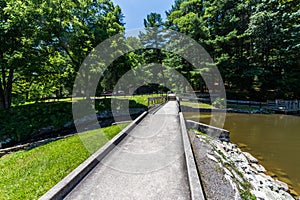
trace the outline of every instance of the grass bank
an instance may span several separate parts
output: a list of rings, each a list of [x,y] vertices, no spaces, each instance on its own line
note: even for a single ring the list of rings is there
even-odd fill
[[[63,129],[65,124],[73,121],[72,110],[72,101],[69,99],[65,99],[60,101],[52,102],[27,103],[4,110],[0,110],[0,143],[4,143],[1,146],[6,147],[32,139],[36,139],[36,137],[42,137],[39,130],[46,127],[51,127],[51,131],[58,132]],[[122,109],[135,108],[147,108],[148,100],[147,102],[148,97],[159,96],[156,94],[151,95],[118,96],[108,97],[94,100],[96,112],[107,110],[111,110],[112,106],[111,107],[112,98],[114,98],[115,105],[113,107],[118,109]],[[82,100],[77,98],[74,103],[80,102]]]
[[[206,109],[216,108],[216,107],[210,104],[201,102],[196,102],[188,101],[190,102],[184,101],[182,101],[181,104],[183,106],[185,106],[193,108],[208,108]],[[228,109],[241,110],[250,112],[253,111],[258,110],[261,108],[258,106],[253,106],[255,105],[250,106],[246,105],[239,105],[228,104],[226,105],[226,109]]]
[[[184,101],[180,102],[181,107],[182,106],[185,106],[193,108],[214,108],[213,106],[207,103],[200,102],[196,102],[188,101],[190,102],[186,101]]]
[[[46,192],[68,174],[91,155],[90,150],[94,152],[102,146],[129,124],[122,124],[122,125],[103,128],[101,130],[103,137],[99,137],[99,129],[82,133],[71,137],[53,142],[33,149],[28,151],[20,151],[6,155],[0,158],[0,199],[37,199]],[[89,146],[89,152],[82,142],[82,139],[91,142]]]

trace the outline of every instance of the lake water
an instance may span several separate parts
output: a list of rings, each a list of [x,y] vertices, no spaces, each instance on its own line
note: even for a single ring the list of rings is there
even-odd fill
[[[247,151],[259,159],[260,163],[268,170],[270,175],[275,174],[277,178],[287,183],[300,195],[300,116],[295,116],[275,114],[270,114],[266,115],[260,114],[249,114],[227,113],[224,128],[230,131],[231,142],[237,144],[242,150]],[[185,118],[199,122],[199,114],[195,113],[185,113]],[[200,121],[204,123],[210,123],[209,113],[200,113],[205,118],[201,118]]]

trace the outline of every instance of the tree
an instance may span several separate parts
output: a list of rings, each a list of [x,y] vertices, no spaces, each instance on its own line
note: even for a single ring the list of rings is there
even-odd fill
[[[294,1],[273,1],[263,0],[252,6],[253,11],[247,31],[252,42],[251,61],[251,65],[258,66],[261,73],[258,78],[261,92],[266,94],[271,93],[272,96],[279,98],[299,97],[299,60],[300,28],[298,23],[300,18],[299,5]]]
[[[198,42],[204,47],[206,47],[206,41],[209,36],[209,30],[206,25],[203,19],[204,10],[203,5],[203,1],[197,0],[191,0],[189,1],[176,1],[174,5],[171,10],[167,12],[168,21],[166,22],[167,26],[189,36]],[[195,90],[200,90],[204,93],[205,87],[204,81],[201,76],[201,72],[203,76],[203,70],[196,69],[188,62],[182,58],[177,55],[173,54],[168,54],[168,57],[165,62],[170,66],[172,66],[184,76],[188,80]]]
[[[35,23],[35,16],[39,14],[37,8],[31,1],[1,1],[0,4],[1,8],[0,15],[0,43],[1,41],[0,56],[1,73],[0,84],[0,108],[7,108],[11,107],[12,97],[13,82],[16,81],[15,74],[19,75],[23,73],[30,73],[28,69],[36,68],[36,62],[44,63],[44,59],[40,55],[37,43],[36,37],[38,34],[39,27]]]
[[[0,5],[1,9],[0,14],[0,41],[1,39],[0,56],[1,73],[0,84],[0,99],[2,108],[10,108],[13,88],[18,88],[17,96],[24,92],[28,98],[28,92],[33,92],[32,88],[36,88],[35,91],[40,93],[37,98],[56,92],[61,93],[64,87],[71,91],[76,72],[79,68],[85,58],[94,47],[107,38],[124,30],[121,9],[108,0],[69,1],[55,0],[48,2],[38,2],[31,0],[19,1],[21,0],[1,0]]]
[[[155,69],[159,69],[154,67],[153,68],[153,64],[163,64],[163,61],[166,56],[165,51],[164,53],[161,49],[162,44],[165,42],[165,38],[164,34],[161,30],[164,28],[164,24],[161,15],[156,13],[151,13],[147,15],[146,19],[144,19],[145,33],[141,32],[139,35],[140,40],[142,44],[148,49],[143,51],[143,54],[144,62],[150,64],[148,68],[144,68],[144,71],[148,71],[152,76],[152,80],[158,79],[157,80],[157,81],[162,80],[163,85],[165,89],[166,87],[165,73],[164,70],[160,71],[156,71]]]
[[[72,71],[69,75],[68,85],[64,85],[71,89],[75,78],[76,73],[84,60],[91,51],[93,49],[100,43],[111,36],[112,36],[123,31],[124,29],[122,21],[123,16],[119,6],[115,7],[111,1],[107,0],[97,0],[81,1],[76,4],[59,0],[53,3],[55,10],[51,10],[53,16],[48,19],[46,19],[49,26],[45,26],[45,33],[46,33],[52,30],[53,37],[51,37],[49,42],[53,44],[65,58],[72,67]],[[88,78],[83,78],[85,81],[84,86],[88,87]],[[87,71],[86,74],[92,73],[92,71]],[[84,74],[79,74],[79,76],[84,76]],[[89,94],[85,95],[89,98]]]
[[[217,65],[223,77],[230,98],[249,98],[263,100],[270,98],[294,98],[299,97],[299,32],[299,5],[295,1],[249,0],[251,1],[240,0],[236,1],[230,0],[209,0],[205,1],[197,0],[177,0],[170,11],[167,12],[168,21],[166,23],[167,26],[190,36],[201,44],[209,53]],[[177,58],[172,58],[169,62],[177,62],[177,66],[181,66],[179,69],[184,73],[189,80],[192,80],[200,74],[190,68]],[[240,96],[230,95],[232,91],[233,94],[243,94]]]

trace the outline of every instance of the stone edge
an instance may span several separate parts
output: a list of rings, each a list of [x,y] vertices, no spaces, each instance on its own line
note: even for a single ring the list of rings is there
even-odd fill
[[[203,189],[200,182],[200,177],[198,173],[194,157],[191,146],[190,140],[188,135],[186,126],[184,118],[182,113],[180,112],[179,111],[180,124],[182,137],[183,141],[183,145],[184,149],[187,172],[190,190],[191,199],[194,200],[204,200],[206,199],[204,195]]]
[[[132,129],[136,127],[136,126],[148,113],[149,112],[145,111],[129,125],[124,129],[97,151],[81,164],[63,179],[53,187],[40,198],[40,200],[47,200],[51,199],[52,200],[61,199],[65,197],[87,174],[118,144],[127,136]]]
[[[229,142],[230,140],[230,132],[227,130],[212,126],[203,123],[192,121],[194,120],[186,120],[187,127],[192,129],[196,129],[204,133],[217,138],[222,141],[226,141]]]

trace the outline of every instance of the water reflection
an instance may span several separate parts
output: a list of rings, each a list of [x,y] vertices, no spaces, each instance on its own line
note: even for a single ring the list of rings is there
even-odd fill
[[[230,137],[232,142],[237,144],[257,157],[262,165],[271,172],[275,174],[278,178],[292,186],[297,193],[300,194],[300,155],[299,157],[300,149],[300,116],[294,116],[274,114],[269,115],[257,114],[247,114],[227,113],[224,128],[230,131]],[[210,123],[209,113],[201,113],[201,119],[198,113],[185,113],[185,118],[206,123]]]

